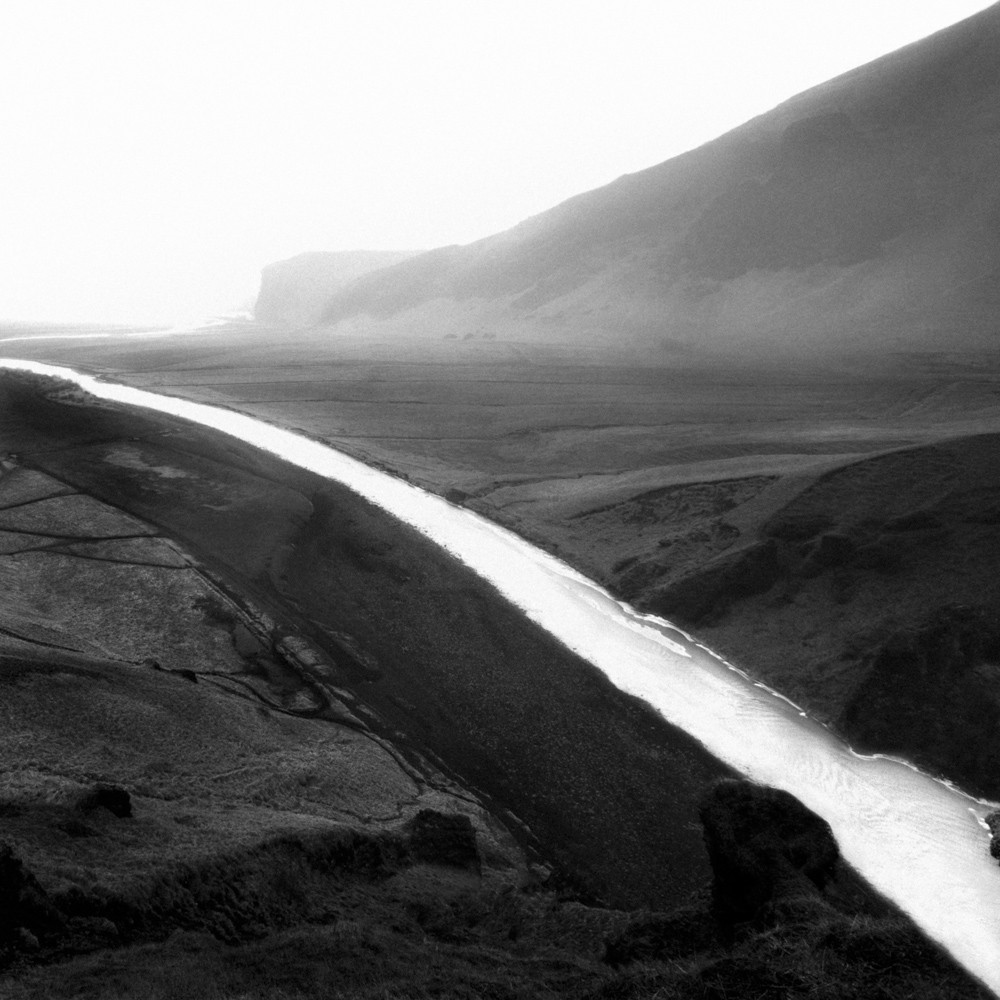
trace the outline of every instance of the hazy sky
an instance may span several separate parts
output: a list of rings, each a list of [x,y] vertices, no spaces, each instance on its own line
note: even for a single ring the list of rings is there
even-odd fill
[[[263,264],[310,249],[409,249],[468,242],[514,224],[570,196],[684,152],[806,88],[989,6],[979,0],[289,0],[0,0],[0,318],[184,321],[250,304]]]

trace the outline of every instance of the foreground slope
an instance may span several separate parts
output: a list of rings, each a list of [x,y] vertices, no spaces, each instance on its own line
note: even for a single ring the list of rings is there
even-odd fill
[[[702,883],[707,869],[696,821],[699,798],[706,785],[730,772],[691,738],[666,724],[646,705],[617,691],[599,672],[560,645],[434,544],[344,488],[218,434],[175,420],[46,394],[26,382],[6,379],[0,430],[26,462],[46,475],[122,508],[175,540],[271,620],[270,643],[314,663],[325,685],[353,690],[367,727],[474,788],[529,827],[545,859],[558,864],[586,895],[632,906],[676,903]],[[21,587],[26,569],[8,565],[11,587]],[[209,601],[200,614],[232,617]],[[19,506],[9,516],[26,517],[30,510]],[[169,651],[175,644],[168,635],[160,641]]]
[[[811,351],[921,346],[978,347],[994,342],[1000,258],[1000,183],[993,168],[1000,127],[1000,5],[811,90],[700,148],[572,199],[503,233],[466,246],[440,248],[360,279],[331,298],[325,314],[331,335],[359,330],[457,337],[491,335],[517,339],[635,344],[748,351],[799,348]]]

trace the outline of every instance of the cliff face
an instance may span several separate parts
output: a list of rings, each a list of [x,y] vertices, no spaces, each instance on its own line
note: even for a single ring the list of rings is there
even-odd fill
[[[1000,5],[964,22],[811,90],[699,149],[572,199],[503,233],[467,246],[441,248],[391,269],[366,276],[337,292],[324,315],[331,325],[378,324],[387,331],[491,329],[513,339],[613,341],[707,346],[713,349],[853,349],[992,344],[996,310],[1000,303],[1000,182],[992,165],[1000,132]]]
[[[359,277],[409,258],[413,253],[400,251],[353,251],[349,252],[308,252],[270,265],[264,269],[254,312],[257,321],[268,324],[299,327],[313,325],[321,316],[334,296],[347,285]]]

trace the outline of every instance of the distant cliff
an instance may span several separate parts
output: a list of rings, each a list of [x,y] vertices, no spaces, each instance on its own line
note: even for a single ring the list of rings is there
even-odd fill
[[[404,251],[348,251],[344,252],[308,252],[269,265],[263,270],[260,290],[255,305],[255,318],[262,323],[300,327],[313,325],[322,315],[336,294],[357,278],[406,259],[414,254]]]

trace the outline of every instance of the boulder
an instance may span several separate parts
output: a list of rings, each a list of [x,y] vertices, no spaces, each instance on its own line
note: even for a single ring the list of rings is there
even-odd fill
[[[83,812],[88,813],[100,808],[106,809],[113,815],[119,818],[130,818],[132,814],[132,807],[129,793],[122,787],[109,784],[101,783],[81,797],[77,804],[77,808]]]
[[[786,792],[746,781],[726,780],[714,786],[702,801],[701,812],[705,841],[713,871],[712,907],[720,935],[731,941],[738,924],[767,922],[788,908],[789,901],[818,896],[835,872],[840,852],[828,823]]]
[[[992,857],[1000,861],[1000,810],[992,812],[985,817],[985,821],[991,832],[990,853]]]
[[[468,816],[457,814],[446,814],[423,808],[407,825],[410,853],[414,860],[457,867],[479,869],[479,860],[475,831]]]

